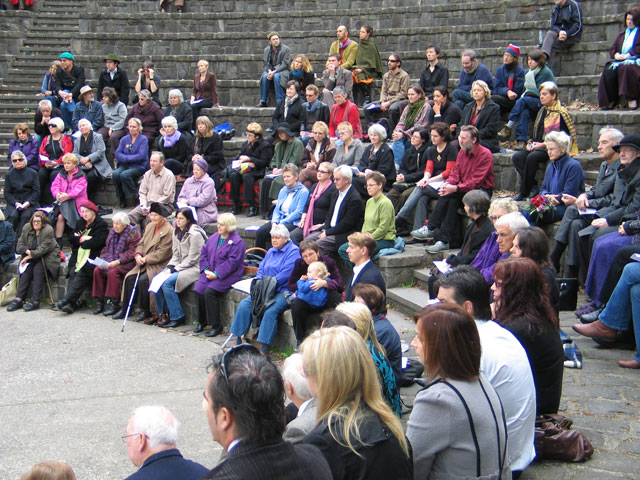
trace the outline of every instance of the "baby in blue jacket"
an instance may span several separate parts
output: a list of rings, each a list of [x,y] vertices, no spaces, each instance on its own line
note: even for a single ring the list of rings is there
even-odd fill
[[[311,263],[308,267],[307,275],[303,275],[297,282],[297,292],[293,294],[292,298],[297,298],[306,302],[309,306],[317,308],[323,307],[326,302],[328,294],[327,288],[323,287],[314,290],[312,286],[315,279],[327,280],[329,277],[328,269],[324,263],[319,261]]]

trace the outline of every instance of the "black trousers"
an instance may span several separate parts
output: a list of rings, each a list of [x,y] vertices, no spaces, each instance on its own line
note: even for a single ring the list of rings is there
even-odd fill
[[[267,245],[270,238],[270,231],[272,226],[272,222],[267,222],[258,229],[256,233],[256,237],[255,246],[263,249],[268,250],[269,246]],[[291,223],[282,223],[291,233],[296,227],[296,225]]]
[[[447,243],[454,242],[457,236],[458,225],[457,210],[462,204],[462,198],[465,194],[461,192],[457,192],[444,196],[440,196],[432,213],[429,219],[429,230],[438,230],[435,239]]]
[[[87,192],[88,198],[93,201],[94,195],[102,179],[98,174],[94,168],[89,169],[91,170],[84,171],[87,181]]]
[[[294,329],[298,345],[305,339],[311,314],[321,312],[325,310],[335,308],[342,300],[340,293],[335,290],[329,290],[327,299],[325,306],[318,308],[312,307],[302,300],[295,298],[291,306],[291,311]]]
[[[267,178],[265,177],[262,181],[260,192],[260,209],[263,214],[268,214],[271,210],[272,205],[272,201],[269,194],[273,180],[272,178]]]
[[[217,291],[208,287],[205,291],[204,295],[194,291],[198,304],[198,322],[203,326],[210,324],[213,329],[218,329],[221,327],[220,314],[220,303],[225,293]]]
[[[44,286],[46,282],[45,275],[45,269],[41,259],[32,259],[29,263],[29,265],[24,273],[20,277],[18,289],[16,297],[24,301],[28,297],[31,302],[39,303],[42,297]],[[31,292],[29,297],[29,291]]]
[[[141,273],[140,274],[136,294],[138,298],[138,304],[143,311],[150,314],[150,298],[148,290],[149,286],[149,279],[146,271]],[[126,308],[132,295],[135,282],[136,275],[132,275],[127,277],[124,283],[123,308]]]
[[[537,185],[536,176],[540,163],[546,163],[549,159],[549,157],[545,147],[530,152],[526,151],[516,151],[512,157],[512,161],[521,178],[519,193],[525,197],[527,197],[530,193],[532,188]]]
[[[41,205],[51,205],[54,200],[50,188],[51,183],[55,177],[62,169],[58,167],[51,169],[41,166],[38,172],[40,187],[40,201]]]
[[[36,208],[30,207],[23,210],[19,210],[15,209],[9,214],[6,220],[12,224],[15,234],[15,243],[16,243],[21,234],[23,226],[28,222],[32,215],[35,211]]]
[[[640,253],[640,245],[632,245],[620,248],[616,254],[607,274],[602,290],[601,290],[599,299],[604,305],[608,302],[622,274],[624,267],[628,264],[634,261],[630,258],[633,253]]]
[[[64,299],[68,303],[77,302],[86,288],[91,288],[93,283],[93,267],[89,264],[84,266],[77,272],[74,271],[70,273],[71,277],[68,286]]]
[[[164,166],[168,169],[174,173],[174,175],[181,175],[184,173],[185,167],[183,163],[175,159],[171,158],[167,159],[165,159],[165,161]]]
[[[515,105],[516,100],[510,100],[507,96],[497,95],[492,95],[491,98],[494,102],[499,105],[501,110],[501,114],[508,114],[512,110]]]
[[[256,202],[254,190],[255,183],[264,176],[260,173],[247,172],[243,175],[234,170],[229,173],[229,178],[231,189],[230,194],[234,205],[239,206],[241,205],[240,198],[240,185],[243,185],[244,189],[244,202],[250,207],[256,207]]]

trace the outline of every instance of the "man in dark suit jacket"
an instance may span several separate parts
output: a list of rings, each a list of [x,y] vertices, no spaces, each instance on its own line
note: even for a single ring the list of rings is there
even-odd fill
[[[347,236],[361,229],[364,218],[364,204],[360,195],[352,186],[352,169],[346,165],[342,165],[334,170],[334,181],[337,190],[333,195],[325,223],[321,230],[316,231],[307,237],[308,240],[315,240],[322,253],[328,256],[337,256],[338,248],[347,241]]]
[[[253,346],[242,343],[225,353],[221,360],[213,365],[205,392],[207,420],[213,437],[225,450],[224,459],[202,479],[242,479],[263,480],[279,479],[332,480],[332,475],[328,465],[320,451],[314,446],[288,443],[282,439],[284,428],[284,384],[278,369]]]
[[[174,480],[178,478],[185,480],[197,480],[207,473],[207,469],[203,466],[192,461],[184,459],[176,446],[178,434],[179,423],[167,408],[160,406],[146,406],[137,408],[129,421],[126,432],[127,453],[131,462],[140,469],[125,480]]]
[[[357,232],[349,235],[347,253],[351,262],[355,265],[353,269],[353,277],[349,282],[346,290],[345,301],[349,302],[354,300],[353,289],[353,285],[360,283],[377,285],[386,296],[386,284],[380,272],[370,259],[375,251],[376,245],[376,241],[370,233]]]
[[[105,59],[106,68],[101,73],[98,81],[97,98],[98,102],[102,100],[102,92],[105,87],[110,87],[114,89],[118,95],[119,99],[123,102],[125,106],[128,105],[129,99],[129,91],[130,87],[127,73],[119,67],[120,62],[116,54],[109,54]]]
[[[295,405],[298,410],[295,418],[288,422],[283,437],[286,440],[292,443],[296,443],[302,441],[305,436],[311,432],[316,425],[317,421],[317,411],[318,407],[316,399],[312,397],[308,384],[303,371],[302,354],[298,353],[294,353],[285,359],[282,369],[285,391],[288,398]]]

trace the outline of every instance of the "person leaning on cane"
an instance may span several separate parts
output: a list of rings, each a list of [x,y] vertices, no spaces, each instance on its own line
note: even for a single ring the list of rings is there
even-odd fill
[[[18,240],[16,249],[21,255],[20,266],[25,269],[21,274],[17,295],[8,306],[7,311],[12,312],[24,307],[25,311],[35,310],[39,308],[44,286],[48,279],[54,279],[58,277],[60,263],[59,248],[55,239],[54,230],[49,224],[47,217],[42,211],[36,211],[24,227]],[[25,305],[24,302],[28,296],[29,300]]]
[[[111,318],[116,319],[124,319],[127,310],[126,306],[131,296],[135,294],[134,282],[139,274],[137,291],[139,295],[140,314],[136,317],[136,321],[144,321],[149,325],[155,323],[159,318],[157,313],[151,313],[156,309],[154,299],[149,296],[148,287],[153,278],[166,267],[172,255],[173,230],[171,225],[165,218],[170,215],[169,209],[163,204],[154,201],[150,206],[150,211],[149,215],[150,221],[145,230],[141,240],[136,249],[135,257],[136,265],[126,276],[121,298],[121,309]]]

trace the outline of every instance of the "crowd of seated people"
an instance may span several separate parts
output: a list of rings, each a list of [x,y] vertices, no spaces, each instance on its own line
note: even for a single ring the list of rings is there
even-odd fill
[[[268,250],[256,277],[263,284],[238,306],[230,329],[239,343],[212,367],[203,405],[208,416],[225,415],[229,422],[238,422],[249,402],[260,402],[256,395],[241,401],[239,377],[266,373],[277,394],[266,414],[274,417],[269,439],[246,440],[241,430],[229,429],[239,438],[215,436],[229,457],[204,478],[214,478],[261,442],[316,465],[306,475],[312,478],[354,478],[366,471],[367,478],[413,478],[418,471],[439,476],[507,478],[524,470],[533,458],[532,414],[557,413],[562,391],[562,352],[553,287],[556,272],[548,258],[546,233],[529,225],[576,219],[574,210],[598,209],[581,219],[580,227],[593,226],[594,245],[588,292],[598,307],[595,322],[573,326],[578,333],[614,344],[623,332],[637,328],[639,272],[612,259],[622,248],[634,246],[640,200],[640,138],[613,134],[609,150],[620,153],[620,161],[602,148],[603,167],[594,191],[584,192],[584,172],[576,158],[577,140],[571,116],[559,101],[557,85],[539,77],[547,57],[530,58],[528,73],[516,64],[521,50],[509,44],[499,75],[463,81],[450,100],[446,84],[428,84],[444,68],[437,58],[438,47],[427,48],[428,65],[419,84],[409,87],[405,106],[387,105],[392,122],[369,124],[367,145],[357,138],[347,110],[355,105],[338,85],[331,91],[332,107],[320,101],[303,55],[294,58],[286,75],[265,74],[264,82],[277,81],[281,95],[274,114],[274,139],[264,138],[261,125],[250,123],[237,165],[226,171],[221,139],[207,116],[196,116],[198,109],[221,105],[198,94],[213,74],[199,61],[190,106],[176,89],[164,113],[152,102],[159,80],[150,67],[140,72],[138,82],[155,91],[141,90],[132,111],[122,119],[117,93],[102,89],[104,125],[95,125],[87,116],[71,121],[80,134],[67,152],[65,128],[44,104],[40,122],[49,128],[40,148],[25,124],[16,126],[8,178],[9,221],[18,234],[16,249],[27,268],[21,273],[18,293],[8,311],[38,309],[45,281],[59,274],[61,237],[68,231],[72,247],[69,290],[56,307],[67,314],[81,308],[80,296],[90,286],[97,303],[93,313],[123,319],[133,294],[141,301],[137,321],[174,329],[186,321],[180,293],[193,290],[199,306],[195,333],[222,334],[221,297],[243,276],[244,241],[236,231],[235,214],[218,214],[215,199],[228,178],[236,214],[242,210],[241,187],[252,218],[261,211],[267,221],[257,232],[256,245]],[[409,232],[417,239],[434,239],[427,251],[433,254],[460,245],[446,260],[453,272],[471,270],[493,290],[494,309],[486,312],[448,301],[447,274],[429,292],[442,303],[416,313],[415,351],[425,367],[426,388],[417,395],[405,434],[397,416],[401,410],[398,393],[401,354],[398,334],[386,318],[384,280],[371,260],[382,249],[392,247],[398,234]],[[526,208],[521,215],[510,198],[488,206],[494,189],[492,153],[497,152],[501,108],[521,130],[535,112],[532,140],[512,158],[522,179],[518,201],[531,196],[539,164],[549,163],[540,192],[554,208],[538,216]],[[290,307],[308,394],[298,405],[298,417],[312,414],[298,448],[282,442],[282,400],[288,384],[266,358],[278,330],[278,316]],[[511,342],[527,370],[529,404],[503,394],[489,374],[485,321]],[[121,206],[134,207],[128,214],[117,212],[109,231],[91,199],[98,183],[111,173],[104,140],[123,128],[126,122],[129,134],[109,146],[116,164],[112,175]],[[344,325],[309,333],[310,313],[344,313]],[[508,414],[517,408],[516,420],[530,437],[519,453],[511,450],[513,423]],[[52,221],[36,209],[45,200],[40,179],[52,183],[43,190],[58,202]],[[253,312],[270,280],[275,279],[273,302],[263,308],[257,326]],[[462,52],[465,76],[485,74],[474,52]],[[339,32],[332,79],[352,43]],[[80,89],[74,112],[93,109],[92,91]],[[353,281],[342,278],[335,259],[342,258],[353,266]],[[258,328],[259,350],[242,343],[250,327]],[[131,442],[152,443],[145,432],[131,425]],[[471,221],[461,237],[459,207],[463,207]],[[619,361],[621,367],[640,368],[640,355]],[[305,122],[322,107],[330,111],[328,118]],[[159,288],[149,296],[149,285],[158,274],[165,278]],[[217,221],[217,233],[209,237],[202,227]],[[607,288],[603,268],[620,281]],[[101,257],[106,265],[90,266],[88,257]],[[398,121],[390,133],[395,149],[386,140],[395,114]],[[260,205],[253,187],[262,179]],[[305,144],[298,136],[307,130],[313,137]],[[474,425],[480,435],[475,446],[471,440]],[[482,473],[472,468],[481,456]],[[428,216],[429,200],[435,200],[435,209]],[[387,71],[399,76],[400,64]],[[612,177],[607,190],[602,186],[606,176]],[[176,181],[184,183],[176,199]],[[550,257],[557,265],[562,251]],[[262,370],[242,369],[251,363]],[[400,63],[395,53],[388,63]]]

